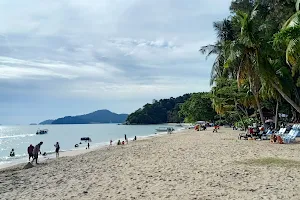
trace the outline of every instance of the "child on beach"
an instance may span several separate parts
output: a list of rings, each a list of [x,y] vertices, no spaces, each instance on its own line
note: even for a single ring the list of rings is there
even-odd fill
[[[216,125],[215,124],[213,132],[219,132],[217,131],[218,127],[217,125]]]

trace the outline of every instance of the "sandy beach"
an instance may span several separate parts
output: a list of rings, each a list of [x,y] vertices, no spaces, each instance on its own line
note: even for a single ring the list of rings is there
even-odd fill
[[[115,146],[73,156],[62,157],[58,159],[48,160],[30,169],[21,169],[25,164],[6,168],[0,170],[0,199],[6,200],[21,199],[112,199],[116,200],[127,199],[168,199],[172,200],[179,199],[258,199],[300,199],[300,159],[299,155],[300,149],[300,144],[271,144],[267,141],[248,141],[238,140],[237,136],[240,131],[234,131],[228,128],[221,127],[218,133],[212,133],[212,129],[198,132],[192,130],[188,130],[175,134],[162,136],[134,142],[124,146]]]

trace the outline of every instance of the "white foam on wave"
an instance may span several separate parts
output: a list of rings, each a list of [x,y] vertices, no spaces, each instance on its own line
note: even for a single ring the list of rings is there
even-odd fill
[[[12,135],[0,136],[0,139],[12,138],[25,137],[31,137],[37,135],[35,134],[24,134],[22,135]]]

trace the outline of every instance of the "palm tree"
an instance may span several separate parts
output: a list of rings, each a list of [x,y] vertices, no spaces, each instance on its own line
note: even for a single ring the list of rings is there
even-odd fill
[[[214,21],[213,26],[217,34],[218,41],[214,44],[212,45],[202,46],[200,50],[199,51],[203,54],[207,54],[206,58],[207,58],[212,55],[217,55],[217,56],[213,64],[211,72],[210,85],[212,85],[217,78],[222,76],[226,70],[225,68],[224,70],[225,55],[225,51],[227,42],[225,41],[230,41],[234,40],[235,36],[232,24],[230,20],[228,19],[224,19],[223,21],[215,22]]]
[[[284,24],[282,28],[279,33],[275,34],[274,43],[274,47],[279,46],[279,48],[282,48],[282,42],[286,47],[285,55],[286,59],[286,62],[290,67],[293,76],[300,71],[300,59],[299,61],[300,54],[300,12],[299,8],[300,0],[297,0],[296,7],[296,13],[291,16]],[[286,92],[284,92],[279,81],[273,80],[271,84],[281,95],[284,99],[300,113],[300,108],[298,104],[289,97]],[[298,92],[296,88],[292,82],[289,86],[293,86],[297,98],[299,98]],[[285,72],[285,77],[289,77],[291,72]],[[300,84],[300,77],[295,81]]]
[[[262,41],[259,36],[260,31],[254,22],[255,17],[257,13],[256,8],[249,14],[239,11],[238,10],[235,17],[234,17],[241,31],[236,40],[231,42],[229,50],[227,54],[227,58],[224,66],[236,68],[237,72],[237,81],[239,86],[248,83],[251,91],[254,96],[256,103],[257,108],[259,112],[261,122],[264,124],[265,123],[260,101],[260,96],[259,92],[263,81],[262,72],[264,69],[260,62],[260,56],[263,49]]]

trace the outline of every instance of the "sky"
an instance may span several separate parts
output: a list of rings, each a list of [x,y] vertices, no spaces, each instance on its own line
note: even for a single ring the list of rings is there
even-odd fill
[[[205,56],[198,52],[201,46],[214,43],[216,36],[213,30],[212,23],[225,18],[229,15],[229,8],[230,0],[87,0],[28,0],[24,1],[0,0],[0,124],[21,124],[38,123],[47,119],[54,119],[65,116],[83,114],[102,109],[108,109],[117,113],[130,113],[155,99],[175,97],[188,93],[204,91],[210,91],[209,78],[213,58],[206,60]]]

